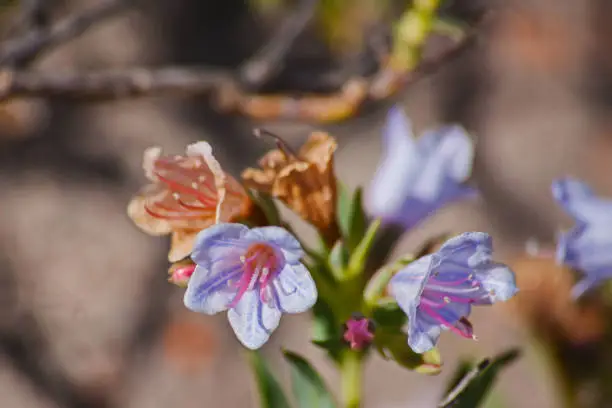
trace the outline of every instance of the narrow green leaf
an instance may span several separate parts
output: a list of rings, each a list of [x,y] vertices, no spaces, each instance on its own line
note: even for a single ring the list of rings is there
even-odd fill
[[[501,370],[518,358],[520,354],[518,350],[513,349],[499,355],[493,359],[485,359],[468,371],[448,394],[446,398],[437,406],[440,408],[446,408],[450,407],[457,408],[476,408],[482,403],[495,382],[497,376]],[[465,372],[465,365],[459,366],[459,371]]]
[[[312,310],[314,316],[312,332],[312,343],[327,351],[331,359],[338,361],[343,345],[341,339],[342,336],[340,323],[337,320],[331,307],[320,297]]]
[[[270,225],[281,225],[282,221],[277,205],[273,198],[268,194],[261,192],[249,189],[247,191],[254,203],[260,208],[267,220]]]
[[[328,260],[329,266],[334,276],[337,280],[342,280],[347,266],[349,261],[349,255],[344,244],[342,240],[338,240],[335,244],[330,253]]]
[[[249,356],[249,361],[254,372],[257,385],[260,397],[261,408],[291,408],[284,393],[280,385],[272,373],[267,364],[260,354],[256,351],[248,352]]]
[[[363,236],[366,230],[367,224],[367,220],[362,203],[362,188],[357,188],[352,195],[344,186],[338,186],[338,198],[337,219],[341,234],[345,242],[347,249],[351,252],[357,247]]]
[[[285,358],[291,367],[292,387],[299,408],[335,408],[336,405],[332,396],[325,384],[323,380],[317,372],[304,358],[297,354],[290,351],[285,350],[284,353]]]
[[[366,304],[370,307],[374,307],[385,295],[385,290],[389,282],[389,281],[396,272],[414,260],[411,256],[406,256],[400,258],[396,261],[381,268],[371,277],[366,286],[363,297]]]
[[[347,278],[352,278],[361,274],[366,266],[367,258],[377,232],[381,224],[381,220],[375,220],[370,225],[357,246],[351,254],[347,271]]]

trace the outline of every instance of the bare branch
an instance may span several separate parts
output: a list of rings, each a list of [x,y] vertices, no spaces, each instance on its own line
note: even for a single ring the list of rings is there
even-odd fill
[[[280,27],[275,33],[268,43],[263,47],[250,59],[240,68],[240,76],[242,81],[252,88],[258,88],[267,82],[271,77],[279,72],[282,68],[282,62],[295,41],[314,17],[318,0],[301,0],[298,6],[288,18],[284,20]]]
[[[283,119],[323,122],[337,122],[352,116],[365,102],[385,100],[423,77],[432,73],[473,45],[480,31],[476,26],[460,40],[433,57],[426,57],[413,71],[397,71],[389,63],[383,63],[378,72],[368,78],[356,76],[347,79],[345,74],[337,71],[315,76],[295,76],[294,81],[311,89],[336,90],[330,93],[305,95],[259,95],[246,92],[232,74],[228,71],[205,67],[191,68],[172,67],[156,69],[136,68],[123,70],[99,71],[80,73],[54,73],[6,70],[0,73],[0,101],[15,97],[58,97],[96,101],[147,96],[187,96],[210,95],[217,104],[217,108],[224,112],[236,112],[258,120]]]
[[[31,96],[50,96],[91,100],[127,98],[149,95],[198,95],[208,93],[231,81],[227,74],[213,69],[190,68],[164,68],[157,70],[150,70],[142,68],[134,68],[125,70],[72,73],[19,72],[7,71],[0,73],[0,100],[18,96],[24,97]]]
[[[10,40],[0,46],[0,66],[16,65],[20,65],[38,56],[41,52],[68,41],[80,35],[94,24],[104,19],[114,15],[128,7],[132,2],[128,0],[107,0],[94,7],[66,18],[53,25],[49,30],[31,30],[22,37]]]

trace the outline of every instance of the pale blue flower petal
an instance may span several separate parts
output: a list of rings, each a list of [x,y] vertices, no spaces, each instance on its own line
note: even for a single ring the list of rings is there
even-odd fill
[[[585,278],[579,282],[573,290],[573,296],[579,296],[598,284],[602,281],[612,277],[612,227],[612,200],[599,199],[586,184],[575,179],[565,178],[553,182],[552,189],[554,198],[569,214],[575,218],[576,225],[567,232],[560,234],[557,246],[557,261],[585,274]]]
[[[423,287],[431,271],[431,266],[433,255],[427,255],[410,263],[395,274],[389,281],[389,289],[390,293],[396,300],[401,308],[409,315],[412,309],[418,305]]]
[[[253,228],[244,235],[245,240],[272,243],[282,250],[286,262],[293,264],[298,262],[304,256],[304,252],[299,241],[290,233],[286,229],[276,226],[267,226],[265,227]]]
[[[226,310],[228,305],[236,294],[236,289],[229,286],[229,282],[240,277],[240,269],[236,268],[224,268],[213,267],[213,269],[206,269],[200,266],[196,266],[195,270],[189,281],[187,289],[184,296],[184,303],[187,308],[193,311],[211,315]]]
[[[365,204],[371,214],[377,217],[390,218],[395,218],[402,212],[404,204],[410,195],[412,181],[420,163],[418,156],[410,122],[399,108],[393,107],[388,114],[386,126],[383,135],[383,158],[365,195]]]
[[[434,348],[440,336],[442,329],[440,325],[436,323],[430,323],[414,316],[410,321],[414,323],[409,324],[408,335],[408,345],[415,353],[424,353]]]
[[[429,157],[433,160],[445,163],[446,175],[456,182],[462,182],[468,179],[471,174],[474,156],[474,147],[473,142],[465,130],[459,126],[446,126],[433,131],[427,131],[417,140],[417,144],[419,152],[423,157]]]
[[[441,246],[437,256],[447,259],[452,259],[454,263],[462,264],[470,268],[475,268],[481,265],[491,262],[492,256],[492,239],[490,235],[482,232],[466,232],[448,240]]]
[[[238,339],[245,347],[254,350],[259,348],[267,342],[272,332],[278,327],[281,317],[281,313],[278,309],[271,307],[260,300],[259,294],[255,291],[247,291],[235,308],[229,310],[228,315],[228,320]]]
[[[210,262],[226,255],[228,251],[234,251],[238,249],[244,249],[244,246],[240,244],[239,240],[249,229],[244,225],[236,223],[221,223],[212,226],[201,231],[196,238],[191,256],[192,260],[197,264],[202,266],[207,267]]]
[[[274,280],[274,295],[277,307],[283,312],[288,313],[301,313],[311,308],[316,303],[318,294],[316,286],[308,270],[301,264],[286,264],[284,268]]]
[[[442,330],[448,329],[466,338],[473,338],[472,327],[468,320],[472,305],[485,305],[510,299],[517,291],[513,272],[506,266],[492,261],[492,239],[487,233],[469,232],[450,239],[435,253],[425,256],[401,269],[389,282],[389,290],[391,294],[408,317],[408,339],[410,347],[416,352],[421,353],[434,347]]]
[[[500,301],[506,301],[513,297],[518,291],[514,274],[510,268],[503,264],[491,263],[491,264],[481,269],[475,270],[476,277],[485,290],[489,293],[488,300],[489,303],[494,303]]]
[[[382,218],[384,222],[400,223],[407,229],[416,225],[443,206],[453,201],[473,196],[477,191],[464,184],[471,173],[474,152],[472,140],[463,129],[457,126],[444,127],[434,131],[427,132],[415,142],[409,122],[398,108],[392,108],[389,113],[386,130],[384,136],[385,147],[380,165],[366,193],[365,205],[370,215]]]

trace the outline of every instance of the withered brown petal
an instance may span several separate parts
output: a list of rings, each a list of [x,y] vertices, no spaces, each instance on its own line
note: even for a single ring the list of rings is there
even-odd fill
[[[334,198],[333,191],[330,185],[322,182],[320,173],[315,164],[304,162],[294,162],[283,169],[278,175],[271,194],[281,199],[291,208],[302,217],[318,227],[325,228],[331,223],[333,215],[334,205]]]
[[[332,165],[333,155],[337,148],[337,141],[327,133],[323,132],[313,132],[300,150],[300,158],[307,162],[314,163],[322,173],[332,169]]]
[[[276,172],[269,170],[261,170],[252,168],[248,168],[243,171],[241,176],[246,187],[250,188],[267,193],[270,193],[273,185],[276,178]]]

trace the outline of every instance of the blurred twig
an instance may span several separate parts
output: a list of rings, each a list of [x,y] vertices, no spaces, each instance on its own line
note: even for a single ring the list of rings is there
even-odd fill
[[[68,41],[79,36],[94,24],[106,18],[113,16],[127,7],[131,4],[131,0],[106,0],[100,4],[66,18],[55,24],[47,30],[29,30],[24,36],[10,40],[1,45],[0,50],[0,66],[20,65],[24,62],[32,59],[38,56],[41,52]],[[32,11],[38,13],[41,2],[33,2]]]
[[[444,65],[474,43],[482,25],[482,21],[438,55],[422,60],[414,69],[400,68],[388,57],[383,61],[375,74],[367,78],[360,76],[347,78],[343,69],[339,72],[300,78],[301,84],[311,89],[331,89],[336,91],[330,94],[318,95],[263,95],[251,94],[243,88],[235,73],[207,67],[190,68],[170,67],[157,69],[135,68],[119,71],[99,71],[80,73],[48,73],[6,69],[0,72],[0,101],[15,97],[54,97],[89,100],[107,100],[148,96],[192,96],[210,94],[222,112],[236,112],[258,120],[285,119],[324,122],[337,122],[353,116],[366,102],[384,100]],[[35,56],[42,50],[76,36],[94,22],[113,14],[131,4],[133,0],[108,0],[105,3],[78,16],[72,17],[54,26],[44,35],[34,33],[0,48],[0,64]],[[292,18],[253,59],[247,62],[239,73],[250,72],[256,86],[260,86],[274,74],[292,43],[310,19],[310,8],[317,4],[315,0],[304,0]]]
[[[289,17],[285,19],[268,43],[263,47],[250,59],[242,66],[239,73],[242,81],[252,89],[258,88],[265,84],[270,78],[281,70],[283,66],[283,60],[289,51],[294,42],[304,30],[315,15],[316,7],[319,0],[301,0],[296,8]]]
[[[17,96],[53,96],[69,98],[100,99],[110,99],[125,98],[149,95],[194,95],[205,94],[231,80],[229,75],[223,71],[199,68],[169,68],[155,69],[133,68],[124,70],[102,71],[75,73],[62,73],[23,71],[6,71],[0,74],[0,99]]]
[[[0,101],[15,97],[55,96],[59,97],[92,100],[104,100],[135,97],[168,95],[179,96],[191,96],[211,94],[224,101],[223,110],[236,111],[263,118],[267,116],[295,119],[312,120],[320,120],[316,113],[308,110],[309,102],[321,103],[324,96],[306,96],[299,98],[279,96],[253,95],[243,92],[229,72],[212,68],[184,68],[177,67],[156,69],[136,68],[122,70],[69,73],[23,71],[6,70],[0,73]],[[371,78],[365,92],[341,92],[328,98],[336,97],[338,103],[349,102],[358,106],[366,99],[381,100],[398,91],[400,85],[404,87],[435,71],[474,43],[478,30],[474,30],[460,41],[434,57],[424,59],[414,70],[407,73],[382,70]],[[342,89],[346,89],[349,84],[340,82],[342,75],[310,78],[309,83],[314,86]],[[304,110],[288,108],[287,104],[295,105],[296,101],[306,106]],[[261,108],[256,112],[250,111],[255,103]],[[315,84],[318,79],[329,83]],[[390,84],[398,84],[391,89]]]

